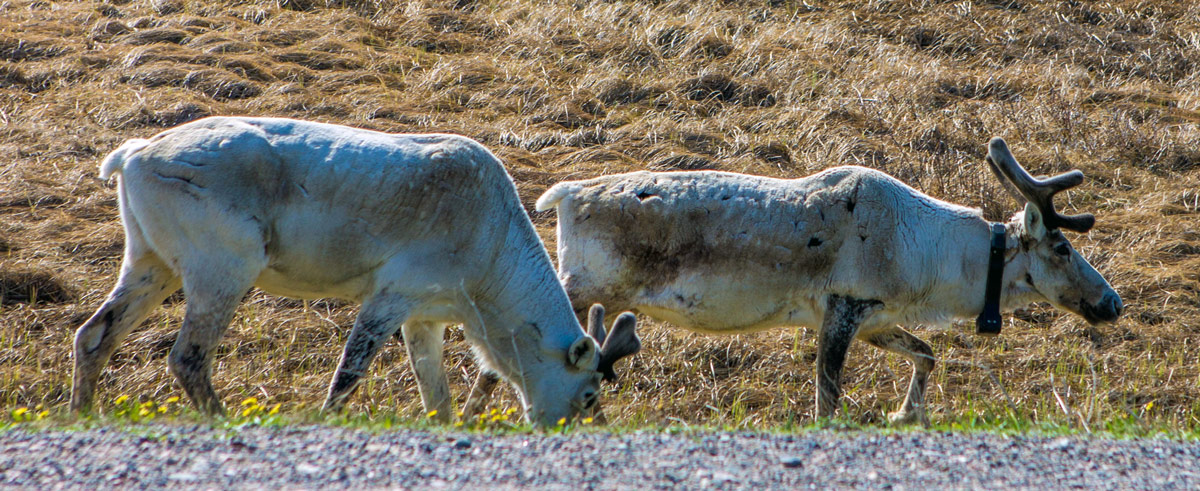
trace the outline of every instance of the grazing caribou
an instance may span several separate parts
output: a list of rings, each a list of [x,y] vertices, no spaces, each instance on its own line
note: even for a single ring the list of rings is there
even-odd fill
[[[255,286],[272,293],[297,298],[335,297],[362,303],[329,389],[324,409],[340,410],[384,342],[401,330],[426,408],[444,421],[453,414],[446,374],[441,362],[444,330],[448,323],[461,323],[480,364],[512,383],[520,394],[527,420],[550,427],[561,419],[598,411],[597,386],[616,360],[638,351],[633,314],[621,317],[602,344],[582,330],[544,248],[520,202],[514,184],[499,160],[479,143],[464,137],[444,134],[392,134],[291,119],[212,117],[181,125],[150,138],[129,140],[103,160],[99,177],[118,176],[118,197],[126,238],[124,259],[117,284],[99,310],[76,331],[71,408],[78,412],[91,407],[100,372],[129,332],[169,295],[182,287],[188,304],[181,329],[167,361],[170,369],[199,410],[216,415],[224,411],[210,379],[214,350],[248,288]]]
[[[1033,178],[1019,165],[1001,138],[990,141],[987,163],[1025,209],[1003,224],[988,223],[979,211],[932,198],[879,171],[855,166],[837,167],[800,179],[777,179],[721,172],[636,172],[560,183],[550,188],[537,202],[538,211],[558,207],[558,273],[577,311],[593,303],[633,310],[696,332],[736,334],[792,325],[818,328],[816,416],[832,417],[840,395],[839,381],[847,349],[854,338],[910,359],[915,369],[902,407],[888,416],[893,423],[928,422],[924,406],[926,382],[935,360],[930,346],[897,325],[947,325],[951,320],[977,318],[982,331],[999,332],[999,314],[1042,300],[1084,317],[1089,323],[1115,322],[1123,308],[1119,295],[1093,267],[1073,249],[1061,230],[1085,233],[1095,224],[1092,215],[1063,216],[1054,210],[1053,195],[1083,182],[1079,170],[1043,180]],[[467,410],[479,408],[496,379],[479,378]]]

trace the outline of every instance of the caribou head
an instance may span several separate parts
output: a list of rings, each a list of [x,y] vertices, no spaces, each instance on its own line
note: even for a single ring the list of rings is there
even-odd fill
[[[1083,179],[1082,171],[1076,170],[1045,179],[1034,178],[1016,161],[1003,139],[997,137],[991,140],[986,160],[1005,188],[1025,207],[1023,212],[1016,215],[1010,225],[1015,226],[1019,244],[1015,253],[1027,258],[1023,277],[1015,278],[1017,287],[1040,296],[1057,307],[1080,315],[1092,324],[1112,322],[1119,317],[1123,309],[1121,298],[1100,273],[1075,250],[1063,234],[1062,229],[1085,234],[1093,227],[1095,220],[1092,214],[1064,215],[1057,212],[1052,201],[1055,194],[1080,184]]]
[[[607,423],[598,401],[597,393],[599,381],[614,382],[617,378],[613,365],[618,361],[639,351],[642,345],[636,334],[636,316],[630,312],[624,312],[615,320],[611,331],[606,331],[604,324],[605,310],[601,304],[594,304],[589,310],[587,324],[587,333],[599,348],[592,360],[595,364],[595,386],[590,386],[582,398],[582,405],[574,408],[573,414],[582,417],[593,417],[598,423]]]

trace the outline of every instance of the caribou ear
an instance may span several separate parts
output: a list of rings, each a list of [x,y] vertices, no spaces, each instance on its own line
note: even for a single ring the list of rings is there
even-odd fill
[[[599,350],[595,341],[589,336],[582,336],[568,348],[567,357],[567,363],[579,370],[589,370],[597,364],[596,360]]]
[[[600,351],[600,361],[597,369],[603,376],[603,380],[612,382],[617,379],[613,366],[618,360],[634,354],[640,350],[642,344],[636,333],[637,320],[635,315],[630,312],[626,312],[618,316]]]
[[[1035,240],[1041,240],[1045,235],[1047,231],[1042,214],[1037,206],[1031,202],[1026,204],[1023,216],[1023,223],[1026,235]]]
[[[605,313],[604,307],[600,304],[595,304],[589,309],[588,320],[588,334],[595,340],[597,344],[603,346],[606,338],[606,333],[604,325]]]

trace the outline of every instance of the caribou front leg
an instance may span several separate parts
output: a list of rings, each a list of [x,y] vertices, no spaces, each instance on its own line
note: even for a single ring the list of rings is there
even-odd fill
[[[328,395],[321,412],[338,412],[344,407],[346,400],[355,390],[384,341],[396,332],[407,318],[413,306],[418,302],[409,297],[393,294],[381,294],[364,301],[344,347],[337,369],[331,382]]]
[[[499,375],[489,372],[480,372],[477,376],[464,407],[462,419],[465,421],[469,421],[484,410],[489,402],[492,393],[500,380]]]
[[[900,409],[888,415],[889,422],[899,425],[919,423],[925,426],[930,425],[925,406],[924,396],[926,389],[928,376],[935,364],[932,348],[925,342],[897,326],[890,327],[860,334],[860,338],[878,348],[907,357],[913,365],[913,373],[906,397]]]
[[[864,320],[883,306],[883,303],[876,300],[864,300],[838,295],[828,295],[826,309],[818,339],[818,354],[816,362],[816,415],[818,419],[832,417],[838,407],[840,395],[840,377],[848,348]]]

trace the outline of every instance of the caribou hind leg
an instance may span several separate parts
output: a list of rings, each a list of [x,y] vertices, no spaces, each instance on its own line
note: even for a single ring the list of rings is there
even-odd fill
[[[214,254],[207,257],[191,257],[183,269],[183,288],[186,299],[186,308],[182,326],[168,357],[168,366],[197,409],[210,415],[223,415],[224,409],[211,383],[214,348],[218,345],[234,316],[237,308],[246,292],[250,289],[257,274],[266,264],[265,256],[249,259],[233,254]]]
[[[147,251],[135,251],[131,247],[131,253],[126,256],[117,284],[104,303],[77,331],[74,344],[74,359],[75,365],[70,405],[71,411],[82,412],[89,410],[93,402],[97,383],[102,370],[126,336],[172,293],[181,288],[181,280],[158,257]]]
[[[900,410],[890,413],[887,420],[894,424],[908,424],[919,423],[925,426],[929,426],[924,399],[928,376],[935,364],[935,360],[932,349],[927,343],[899,327],[893,326],[887,328],[873,331],[859,336],[862,340],[880,349],[907,357],[913,365],[913,373],[905,399]]]
[[[816,414],[818,418],[829,418],[833,416],[839,404],[840,392],[840,378],[848,348],[865,319],[882,307],[883,303],[876,300],[865,300],[830,294],[827,299],[826,309],[818,338],[818,354],[816,362]]]

